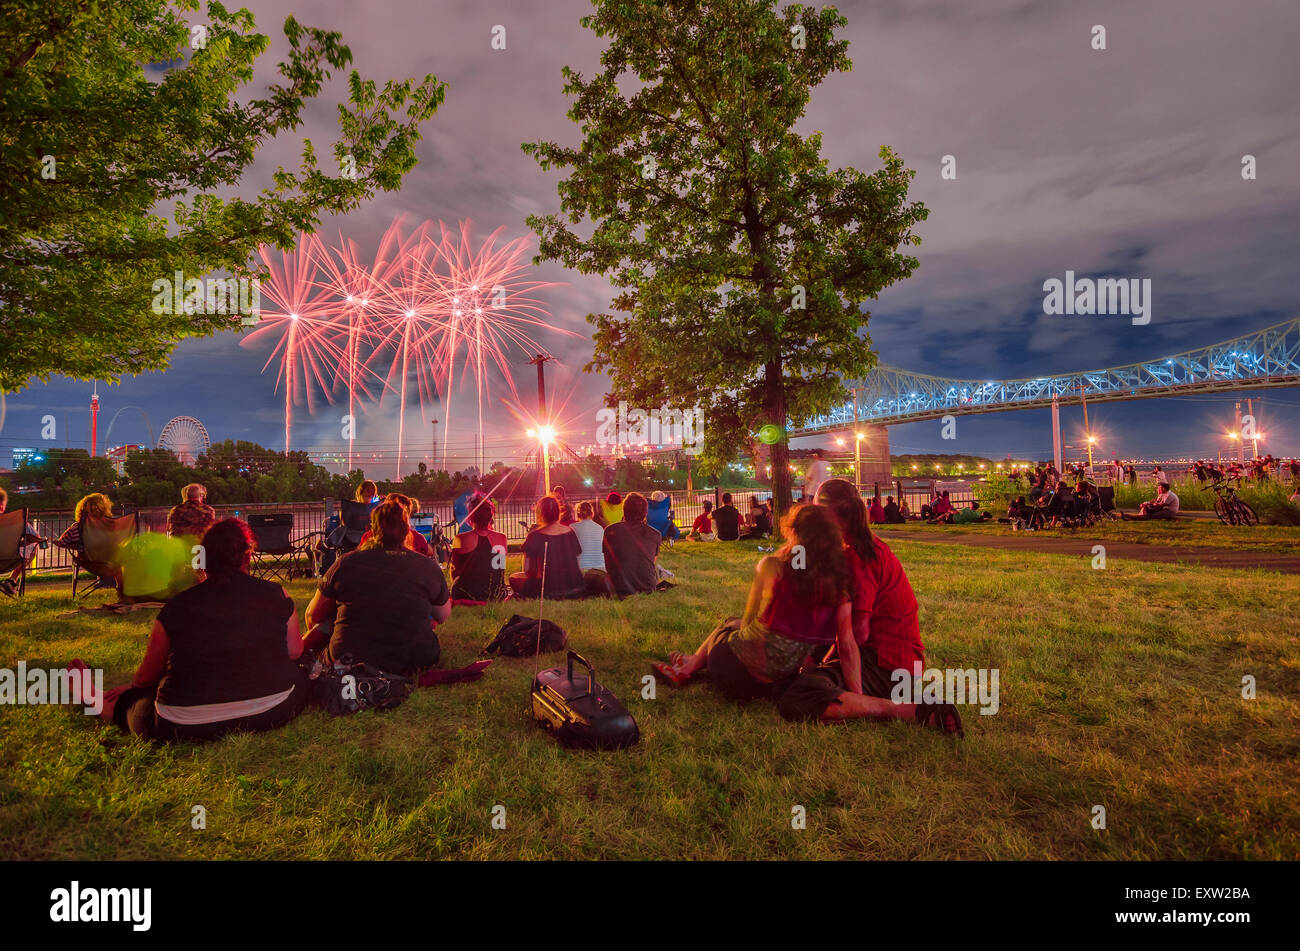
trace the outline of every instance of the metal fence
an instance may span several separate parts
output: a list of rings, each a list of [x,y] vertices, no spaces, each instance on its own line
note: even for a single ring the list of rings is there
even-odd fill
[[[315,502],[224,504],[213,506],[218,518],[245,517],[250,514],[291,513],[295,517],[291,538],[298,541],[324,528],[327,518],[338,511],[337,500],[328,499]],[[72,566],[71,552],[50,543],[75,523],[73,510],[47,510],[29,514],[29,519],[38,534],[47,541],[38,548],[32,566],[35,571],[71,570]],[[510,542],[522,542],[534,520],[534,500],[520,498],[501,500],[496,503],[494,527],[505,534]],[[685,533],[702,511],[705,499],[720,506],[723,489],[702,489],[693,491],[678,490],[666,493],[672,500],[673,517]],[[169,506],[128,508],[124,512],[138,514],[141,531],[165,533]],[[455,519],[452,500],[421,500],[419,515],[435,517],[443,526],[450,526]],[[750,498],[771,499],[770,488],[728,490],[733,504],[744,513],[749,508]],[[930,486],[926,484],[902,487],[902,495],[914,513],[931,498]],[[951,501],[960,507],[975,497],[967,483],[936,483],[939,488],[949,488]],[[605,495],[573,495],[569,500],[575,509],[581,501],[590,501],[597,507]],[[881,495],[898,495],[900,483],[880,485]],[[869,498],[875,486],[862,486],[863,496]]]

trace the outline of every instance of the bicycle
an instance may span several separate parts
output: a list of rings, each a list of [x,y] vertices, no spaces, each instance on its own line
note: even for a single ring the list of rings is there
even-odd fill
[[[1259,522],[1258,516],[1252,507],[1238,496],[1229,479],[1225,479],[1210,485],[1217,497],[1214,508],[1217,516],[1223,524],[1234,525],[1256,526]]]

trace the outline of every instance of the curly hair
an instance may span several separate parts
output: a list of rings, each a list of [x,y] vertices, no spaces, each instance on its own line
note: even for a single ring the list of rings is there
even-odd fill
[[[782,521],[782,532],[787,541],[778,555],[783,564],[783,576],[803,601],[823,604],[838,604],[852,592],[852,578],[845,551],[844,536],[837,518],[828,506],[806,503],[793,508]]]
[[[102,493],[92,493],[85,496],[77,503],[74,513],[75,521],[80,522],[87,517],[110,518],[112,514],[112,504],[110,499]]]
[[[544,496],[535,504],[535,513],[538,523],[543,526],[547,526],[559,521],[561,515],[559,501],[553,496]]]

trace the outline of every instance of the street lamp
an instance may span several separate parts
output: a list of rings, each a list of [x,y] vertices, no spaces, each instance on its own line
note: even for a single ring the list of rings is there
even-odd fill
[[[1096,437],[1090,434],[1087,437],[1088,465],[1089,471],[1091,472],[1093,465],[1093,447],[1096,442]]]
[[[555,437],[555,429],[548,424],[535,430],[530,428],[527,432],[527,437],[536,438],[541,442],[544,477],[544,493],[549,496],[551,490],[549,466],[549,446]]]
[[[854,470],[855,478],[855,487],[861,490],[860,466],[861,460],[861,442],[863,438],[863,433],[856,433],[855,446],[855,466]]]

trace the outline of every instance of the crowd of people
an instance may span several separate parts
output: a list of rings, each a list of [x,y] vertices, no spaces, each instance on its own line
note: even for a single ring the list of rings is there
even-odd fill
[[[410,520],[418,504],[397,492],[380,498],[373,483],[362,483],[356,499],[370,505],[370,527],[358,548],[337,558],[324,573],[300,620],[292,599],[282,585],[250,574],[257,540],[245,520],[216,517],[201,485],[189,485],[167,519],[170,532],[203,545],[206,566],[194,585],[172,596],[160,610],[131,683],[106,693],[103,716],[126,732],[161,741],[204,741],[235,731],[264,731],[284,725],[310,703],[309,664],[362,664],[397,676],[416,677],[440,663],[438,629],[458,606],[505,598],[627,597],[663,589],[668,574],[657,562],[667,532],[648,521],[654,500],[636,492],[570,505],[560,487],[538,501],[523,549],[523,570],[506,575],[506,536],[494,526],[495,503],[479,493],[467,499],[447,574]],[[958,734],[962,724],[954,706],[938,703],[904,704],[889,700],[892,672],[924,661],[916,598],[898,559],[870,530],[870,509],[849,482],[832,478],[821,481],[814,501],[798,505],[782,522],[782,548],[760,560],[741,616],[723,621],[696,651],[656,666],[657,674],[678,685],[705,677],[731,698],[770,698],[788,719],[901,718]],[[752,500],[744,517],[725,494],[692,525],[690,537],[718,540],[768,537],[773,531],[771,509],[765,501]],[[113,515],[106,496],[83,498],[76,522]],[[75,525],[57,543],[75,548],[80,542]]]

